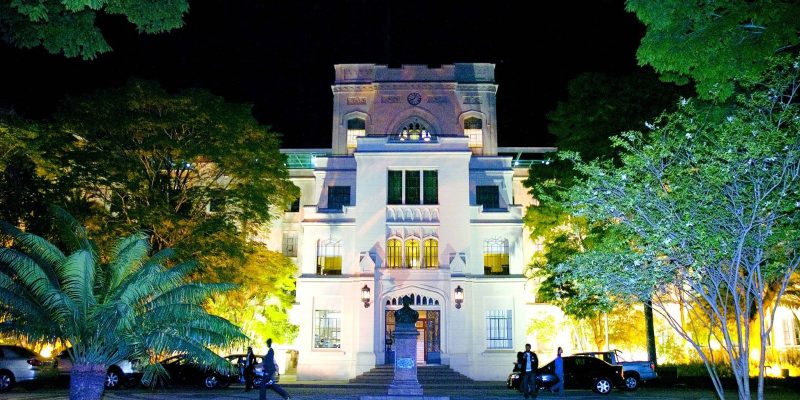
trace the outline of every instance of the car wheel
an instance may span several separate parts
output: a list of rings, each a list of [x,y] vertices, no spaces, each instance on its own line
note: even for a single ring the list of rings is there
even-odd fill
[[[206,389],[212,389],[217,388],[220,384],[219,378],[214,374],[208,374],[204,379],[203,384]]]
[[[628,390],[636,390],[638,387],[639,383],[639,379],[635,376],[631,375],[632,376],[626,376],[625,379],[625,385]]]
[[[14,383],[14,378],[12,374],[10,372],[6,371],[2,371],[1,373],[0,371],[0,392],[10,390]]]
[[[610,394],[612,387],[612,383],[609,379],[605,378],[599,378],[595,380],[593,388],[594,391],[600,394]]]
[[[105,388],[113,390],[119,388],[121,383],[122,375],[120,371],[116,368],[112,368],[107,371],[105,382]]]

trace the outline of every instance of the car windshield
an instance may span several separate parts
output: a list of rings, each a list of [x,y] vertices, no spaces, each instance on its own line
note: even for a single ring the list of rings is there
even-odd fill
[[[20,347],[11,347],[10,349],[9,347],[10,352],[16,353],[18,356],[23,357],[35,357],[38,355],[37,354],[30,350]]]

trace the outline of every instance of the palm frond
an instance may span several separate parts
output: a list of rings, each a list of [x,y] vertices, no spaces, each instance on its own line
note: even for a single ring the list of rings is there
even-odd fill
[[[59,267],[59,275],[62,280],[62,289],[67,296],[77,305],[82,318],[84,318],[89,315],[90,308],[96,305],[96,300],[94,294],[95,271],[96,267],[94,259],[89,251],[82,249],[70,255]]]
[[[150,302],[152,306],[156,307],[164,305],[179,303],[186,303],[199,304],[215,294],[231,290],[237,287],[237,285],[228,283],[192,283],[183,285],[171,289],[157,296]]]
[[[0,230],[12,237],[16,245],[27,253],[30,258],[42,265],[43,269],[47,274],[50,280],[55,283],[57,282],[57,277],[54,271],[55,266],[62,262],[67,257],[64,253],[54,245],[45,239],[32,233],[24,232],[13,226],[4,222],[0,221]]]
[[[110,275],[109,288],[114,288],[118,286],[123,279],[140,268],[147,258],[150,248],[145,235],[138,233],[127,237],[117,242],[111,254],[111,261],[109,265]]]
[[[89,250],[93,258],[96,258],[99,252],[95,244],[89,239],[86,231],[82,224],[64,209],[56,205],[50,205],[50,211],[57,221],[55,225],[60,232],[60,237],[68,246],[70,250],[75,251],[80,249]]]

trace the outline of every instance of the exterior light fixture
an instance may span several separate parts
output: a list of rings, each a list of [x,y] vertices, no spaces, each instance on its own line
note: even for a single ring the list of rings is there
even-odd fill
[[[370,292],[370,288],[366,285],[365,284],[361,290],[361,299],[364,304],[364,307],[367,308],[370,306],[370,298],[371,300]]]
[[[457,309],[460,309],[462,304],[464,300],[464,291],[459,285],[455,290],[454,292],[455,306]]]

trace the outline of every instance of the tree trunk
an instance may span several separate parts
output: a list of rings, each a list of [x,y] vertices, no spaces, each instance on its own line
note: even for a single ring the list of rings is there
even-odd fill
[[[72,369],[70,375],[70,383],[69,400],[100,400],[104,391],[104,385],[106,377],[106,368],[104,365],[90,364],[75,364]]]
[[[657,366],[657,356],[655,339],[654,326],[654,320],[652,306],[652,300],[650,300],[645,303],[644,309],[644,313],[646,324],[647,346],[648,357],[651,362],[655,366]]]

